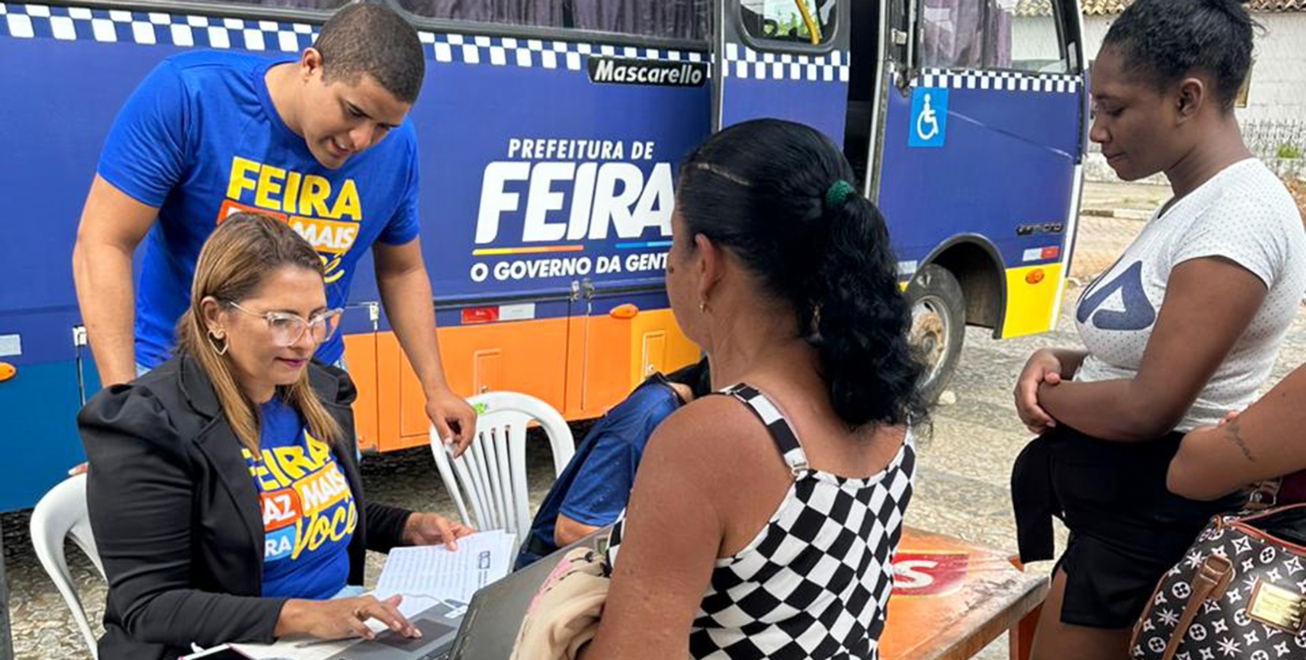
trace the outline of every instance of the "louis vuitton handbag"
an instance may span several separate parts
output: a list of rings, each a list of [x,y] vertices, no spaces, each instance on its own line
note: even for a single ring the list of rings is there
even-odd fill
[[[1199,536],[1184,559],[1163,576],[1134,629],[1130,647],[1130,657],[1142,660],[1273,660],[1306,658],[1306,530],[1306,504],[1296,504],[1238,516],[1216,516]]]

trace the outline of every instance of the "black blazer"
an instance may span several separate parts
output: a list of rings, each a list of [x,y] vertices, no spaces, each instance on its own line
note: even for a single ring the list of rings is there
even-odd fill
[[[169,660],[191,652],[192,642],[206,647],[227,642],[272,643],[274,628],[285,599],[261,598],[264,536],[260,499],[235,434],[226,421],[207,376],[192,358],[173,358],[130,384],[112,386],[98,393],[79,413],[78,425],[89,462],[88,501],[91,524],[109,583],[104,621],[106,632],[99,644],[100,660]],[[365,501],[358,470],[351,405],[357,393],[345,371],[315,363],[309,365],[311,385],[343,430],[343,440],[332,450],[355,498],[359,521],[348,549],[350,563],[349,584],[362,585],[367,549],[385,552],[399,544],[408,511]]]

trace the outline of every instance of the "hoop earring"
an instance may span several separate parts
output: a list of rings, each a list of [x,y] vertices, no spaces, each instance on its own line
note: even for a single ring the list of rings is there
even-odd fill
[[[223,342],[221,349],[216,342],[224,338],[211,330],[209,330],[207,336],[208,342],[216,354],[220,356],[225,356],[229,348],[229,340]]]

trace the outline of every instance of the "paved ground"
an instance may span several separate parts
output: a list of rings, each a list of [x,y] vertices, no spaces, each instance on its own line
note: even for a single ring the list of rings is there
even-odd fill
[[[1008,485],[1010,465],[1029,437],[1013,414],[1010,389],[1027,355],[1039,346],[1076,343],[1067,303],[1057,333],[996,342],[984,331],[970,329],[961,362],[948,399],[956,402],[936,409],[933,437],[922,442],[917,494],[908,513],[908,523],[925,529],[943,532],[1015,553],[1015,540]],[[34,559],[27,533],[27,513],[1,516],[17,658],[86,658],[85,649],[59,596]],[[1091,184],[1086,187],[1082,222],[1071,277],[1082,284],[1109,265],[1142,225],[1148,211],[1168,196],[1165,188],[1119,184]],[[451,513],[454,508],[438,483],[429,454],[423,449],[368,459],[363,468],[370,498],[411,507]],[[87,561],[76,555],[71,566],[92,619],[98,622],[103,608],[104,586]],[[1306,361],[1306,314],[1298,313],[1273,380]],[[532,485],[537,498],[547,487],[552,466],[546,448],[533,460]],[[1005,658],[1005,644],[1001,640],[979,656],[985,660]],[[1067,302],[1075,301],[1080,289],[1072,285],[1066,292]]]

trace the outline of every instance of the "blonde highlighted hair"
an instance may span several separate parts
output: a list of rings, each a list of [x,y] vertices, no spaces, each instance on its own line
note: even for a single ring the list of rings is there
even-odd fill
[[[225,219],[204,243],[199,255],[192,285],[190,306],[177,323],[178,352],[194,359],[209,378],[226,420],[241,443],[256,459],[260,454],[260,425],[257,405],[239,387],[230,357],[219,353],[205,323],[200,306],[210,296],[224,306],[247,298],[261,286],[267,275],[283,267],[304,268],[323,275],[323,263],[312,246],[283,222],[256,213],[237,213]],[[295,383],[277,388],[277,395],[300,412],[313,436],[327,443],[336,443],[342,435],[341,428],[312,389],[306,368]]]

